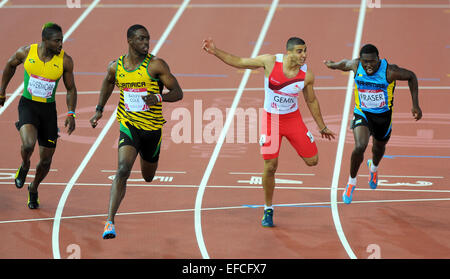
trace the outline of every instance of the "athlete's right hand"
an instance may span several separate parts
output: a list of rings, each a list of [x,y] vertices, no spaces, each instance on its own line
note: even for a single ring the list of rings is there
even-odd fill
[[[102,118],[102,112],[98,111],[97,110],[95,114],[90,120],[91,125],[94,129],[98,124],[98,120]]]
[[[325,65],[329,68],[333,68],[331,67],[336,63],[333,61],[329,60],[325,60],[323,61]]]
[[[0,106],[3,106],[5,102],[6,98],[6,93],[5,91],[0,89]]]
[[[202,48],[209,53],[214,55],[215,53],[215,45],[212,39],[210,38],[203,40],[203,44]]]

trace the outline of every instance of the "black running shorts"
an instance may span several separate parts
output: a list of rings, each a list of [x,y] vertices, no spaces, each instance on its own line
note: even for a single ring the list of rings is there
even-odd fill
[[[352,129],[359,126],[364,126],[368,127],[371,134],[376,140],[381,141],[388,141],[391,135],[392,129],[392,111],[390,110],[384,113],[376,114],[367,112],[363,112],[364,116],[358,113],[354,113],[354,116],[352,121],[351,128]]]
[[[129,145],[134,146],[137,151],[144,160],[148,162],[153,163],[158,162],[159,158],[161,141],[162,139],[162,129],[154,130],[145,130],[139,129],[135,127],[128,123],[120,123],[120,127],[119,148],[125,145]]]
[[[19,102],[18,108],[18,112],[19,120],[16,124],[17,129],[20,130],[21,127],[26,124],[31,124],[35,126],[38,133],[37,137],[39,145],[45,147],[51,148],[55,148],[56,146],[58,135],[56,102],[47,103],[43,103],[30,100],[22,96]]]

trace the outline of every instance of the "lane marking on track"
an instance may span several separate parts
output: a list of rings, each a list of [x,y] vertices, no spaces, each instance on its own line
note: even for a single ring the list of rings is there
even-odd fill
[[[428,184],[408,185],[405,183],[402,185],[387,185],[385,186],[381,185],[375,190],[368,188],[358,188],[358,191],[381,192],[408,192],[415,193],[413,192],[432,193],[450,193],[450,190],[428,189],[398,189],[383,188],[386,187],[415,187],[413,188],[422,187],[428,187],[432,185],[426,185]],[[184,185],[176,184],[149,184],[139,180],[134,182],[143,182],[141,183],[127,183],[127,187],[154,188],[199,188],[199,185],[189,184]],[[211,189],[263,189],[260,185],[255,186],[249,185],[210,185],[205,187]],[[305,186],[299,187],[293,186],[277,186],[277,189],[290,190],[324,190],[329,191],[332,187],[310,186]],[[74,186],[87,187],[110,187],[112,183],[75,183]],[[40,184],[52,186],[64,186],[68,183],[56,182],[44,182]],[[11,185],[11,182],[0,182],[0,185]],[[338,188],[338,190],[343,190],[346,188]],[[284,185],[281,182],[279,185]],[[291,183],[283,183],[287,184]]]
[[[352,250],[345,236],[340,220],[337,204],[337,189],[339,181],[339,176],[341,169],[341,165],[345,141],[347,129],[348,120],[352,98],[353,77],[354,73],[350,71],[342,117],[341,127],[338,138],[339,138],[334,169],[330,194],[332,217],[338,236],[344,248],[351,259],[356,259],[356,256]],[[357,58],[359,52],[365,17],[367,0],[361,0],[358,20],[353,49],[352,58]]]
[[[322,8],[326,9],[335,8],[351,8],[353,9],[361,7],[357,4],[297,4],[294,3],[290,4],[279,4],[277,8],[300,8],[304,9],[309,8]],[[192,4],[188,5],[188,8],[238,8],[268,8],[270,4],[262,4],[235,3],[231,4]],[[116,4],[103,4],[97,8],[117,8],[121,9],[128,8],[177,8],[179,4],[122,4],[118,3]],[[383,9],[390,8],[399,8],[403,9],[408,8],[414,8],[421,9],[425,8],[436,9],[441,9],[450,8],[450,4],[382,4]],[[13,4],[6,7],[15,9],[28,8],[67,8],[67,5],[59,4],[44,4],[32,5],[28,4],[18,5]],[[81,7],[85,7],[88,5],[81,5]]]
[[[234,175],[261,175],[264,173],[256,172],[229,172],[229,174]],[[277,175],[285,175],[290,176],[288,175],[297,176],[313,176],[316,174],[304,173],[277,173]]]
[[[210,259],[204,242],[201,223],[201,206],[206,186],[219,154],[232,121],[233,121],[235,112],[240,100],[248,80],[250,76],[251,70],[247,69],[243,76],[226,119],[225,124],[221,132],[206,169],[203,176],[196,196],[194,217],[195,221],[195,232],[200,251],[204,259]],[[252,53],[250,57],[256,57],[260,50],[278,4],[278,0],[273,0],[263,25]]]
[[[63,44],[70,36],[80,25],[89,14],[100,1],[101,0],[94,0],[89,6],[72,25],[64,34],[63,40]],[[3,107],[0,108],[0,115],[4,114],[3,113],[6,109],[22,91],[24,88],[24,82],[21,83],[21,84],[14,92],[5,102]]]
[[[409,199],[387,200],[376,200],[356,201],[352,201],[352,204],[358,204],[365,205],[363,204],[386,203],[400,203],[427,202],[446,201],[450,201],[450,198],[433,198],[429,199]],[[196,209],[175,209],[171,210],[159,210],[151,211],[131,212],[127,212],[117,213],[118,216],[135,215],[141,215],[173,213],[193,212]],[[308,203],[278,204],[277,206],[282,207],[309,207],[316,206],[314,207],[331,205],[331,202],[310,202]],[[18,219],[14,220],[6,220],[0,221],[0,224],[17,223],[33,222],[44,221],[51,221],[55,218],[47,218]],[[238,206],[219,207],[209,208],[202,208],[201,211],[229,210],[236,209],[247,209],[251,208],[247,205],[242,205]],[[108,214],[93,214],[89,215],[65,216],[60,218],[66,220],[71,219],[78,219],[93,218],[104,217]],[[338,202],[339,204],[343,204],[343,202]]]
[[[52,238],[52,242],[53,254],[54,258],[59,259],[61,258],[60,254],[59,243],[59,234],[60,222],[65,204],[71,190],[75,184],[81,174],[84,170],[91,158],[111,127],[115,120],[117,108],[104,127],[94,143],[86,155],[76,171],[68,183],[59,201],[58,206],[55,213],[55,219],[53,227]],[[175,14],[167,27],[155,46],[152,53],[156,55],[179,19],[186,8],[190,0],[184,0],[182,5],[179,8]],[[92,3],[98,3],[98,1]]]
[[[156,173],[161,173],[178,174],[185,174],[188,172],[184,171],[156,171]],[[118,170],[101,170],[101,172],[112,173],[114,173]],[[141,173],[141,171],[136,170],[132,170],[131,173]]]

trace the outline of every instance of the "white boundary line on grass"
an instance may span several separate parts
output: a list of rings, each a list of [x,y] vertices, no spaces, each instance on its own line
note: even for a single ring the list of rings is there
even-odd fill
[[[52,239],[52,245],[53,255],[55,259],[60,259],[59,236],[59,231],[62,214],[65,204],[71,190],[75,184],[81,174],[84,170],[91,158],[102,141],[111,127],[115,120],[116,115],[116,111],[114,111],[107,123],[86,155],[76,171],[68,183],[61,197],[56,210],[54,222],[53,226]],[[181,5],[172,19],[164,32],[155,46],[152,52],[155,56],[159,50],[182,14],[186,8],[190,0],[184,0],[182,5]]]

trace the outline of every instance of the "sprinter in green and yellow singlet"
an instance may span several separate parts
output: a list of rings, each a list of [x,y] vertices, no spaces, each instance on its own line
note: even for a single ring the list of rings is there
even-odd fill
[[[138,154],[140,155],[142,177],[148,182],[152,181],[157,168],[159,157],[162,135],[162,128],[165,122],[162,113],[162,102],[175,102],[182,99],[183,93],[176,79],[171,72],[165,61],[148,53],[150,36],[146,28],[141,25],[133,25],[127,30],[128,53],[111,62],[108,67],[106,76],[103,82],[95,115],[90,120],[92,127],[95,128],[103,114],[103,109],[115,86],[120,89],[120,98],[117,110],[117,118],[120,128],[118,168],[111,189],[108,215],[103,234],[104,239],[114,238],[116,235],[114,223],[114,218],[126,191],[126,183]],[[161,94],[165,85],[169,92]]]
[[[28,188],[28,208],[33,209],[39,208],[39,201],[37,191],[39,185],[49,172],[58,137],[57,116],[55,97],[56,89],[62,76],[67,92],[66,100],[68,112],[65,122],[65,126],[69,135],[75,130],[75,111],[77,99],[77,93],[74,80],[72,58],[62,49],[63,35],[61,27],[53,23],[46,23],[42,30],[42,42],[38,44],[33,44],[19,48],[8,61],[3,73],[0,91],[0,106],[3,106],[6,98],[6,89],[15,72],[18,65],[24,63],[24,84],[23,93],[18,105],[19,115],[19,121],[15,124],[19,131],[22,143],[21,150],[22,163],[16,173],[15,182],[17,188],[22,188],[30,166],[30,159],[37,141],[39,145],[40,160],[37,165],[35,177]]]

